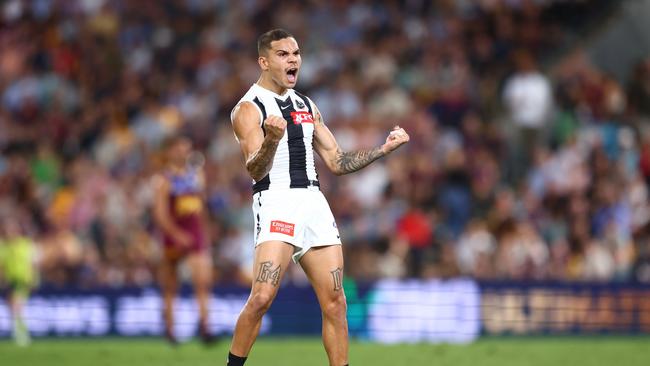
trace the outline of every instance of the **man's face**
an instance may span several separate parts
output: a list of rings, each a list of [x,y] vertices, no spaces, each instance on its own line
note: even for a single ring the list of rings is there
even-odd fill
[[[176,165],[184,165],[186,162],[188,157],[192,150],[192,146],[191,142],[187,139],[183,138],[176,142],[171,147],[169,153],[169,157],[170,161]]]
[[[299,70],[302,62],[298,45],[294,37],[290,37],[271,42],[271,49],[267,50],[265,55],[260,56],[260,64],[263,70],[269,72],[274,82],[286,89],[290,89],[296,86]]]

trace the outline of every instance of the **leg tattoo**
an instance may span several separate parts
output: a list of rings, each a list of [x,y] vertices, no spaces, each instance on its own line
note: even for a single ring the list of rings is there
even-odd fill
[[[332,274],[334,286],[334,291],[338,291],[342,289],[342,269],[340,268],[336,268],[336,269],[330,272]]]
[[[260,266],[259,273],[256,279],[256,282],[266,283],[270,283],[274,286],[277,286],[280,278],[281,267],[279,264],[276,268],[272,268],[274,263],[271,261],[261,262]]]

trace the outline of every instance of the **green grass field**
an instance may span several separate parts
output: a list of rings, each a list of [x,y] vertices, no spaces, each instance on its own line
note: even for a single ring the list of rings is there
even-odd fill
[[[470,345],[394,345],[388,346],[371,343],[355,342],[351,344],[350,361],[355,366],[439,365],[444,366],[498,366],[573,365],[588,366],[593,365],[638,366],[650,364],[650,338],[643,337],[595,338],[566,338],[484,339]],[[207,349],[197,343],[187,343],[174,349],[157,339],[104,339],[78,340],[38,340],[29,348],[18,348],[8,341],[0,341],[0,365],[5,366],[224,366],[228,347],[226,342]],[[318,339],[267,338],[258,340],[246,366],[327,365],[325,354]]]

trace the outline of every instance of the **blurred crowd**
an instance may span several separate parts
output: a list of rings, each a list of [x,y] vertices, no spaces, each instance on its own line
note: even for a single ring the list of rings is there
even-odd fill
[[[640,61],[626,82],[617,80],[595,68],[581,50],[571,47],[558,58],[556,53],[598,16],[597,7],[570,1],[375,1],[158,0],[8,0],[1,4],[0,49],[0,217],[18,219],[25,234],[37,243],[42,284],[86,287],[148,285],[154,281],[160,241],[151,219],[152,175],[161,168],[160,145],[167,136],[182,133],[192,137],[195,149],[205,155],[210,231],[218,282],[235,282],[239,270],[247,271],[252,261],[253,219],[251,211],[251,186],[229,120],[230,110],[258,76],[256,37],[275,26],[294,33],[304,54],[298,89],[313,98],[344,151],[379,145],[397,123],[411,134],[411,142],[395,154],[353,175],[335,178],[319,165],[321,186],[332,207],[344,242],[347,274],[362,281],[388,277],[443,277],[467,275],[484,280],[650,281],[650,132],[643,128],[650,115],[650,58]],[[297,269],[291,271],[289,281],[304,281]]]

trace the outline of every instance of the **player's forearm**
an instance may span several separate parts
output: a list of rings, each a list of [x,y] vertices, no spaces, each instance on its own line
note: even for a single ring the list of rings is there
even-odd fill
[[[160,212],[159,208],[154,214],[154,220],[159,229],[166,235],[172,235],[181,230],[171,219],[167,214]]]
[[[178,226],[174,224],[173,224],[170,219],[169,221],[158,221],[158,226],[162,232],[166,235],[173,235],[181,230]]]
[[[352,173],[364,168],[376,160],[386,155],[382,147],[377,147],[370,150],[364,150],[345,152],[338,150],[334,161],[334,167],[333,172],[338,175],[342,175]]]
[[[251,155],[246,163],[246,167],[250,175],[255,181],[259,181],[265,177],[269,172],[272,166],[273,159],[275,155],[279,142],[267,137],[262,144],[258,151]]]

